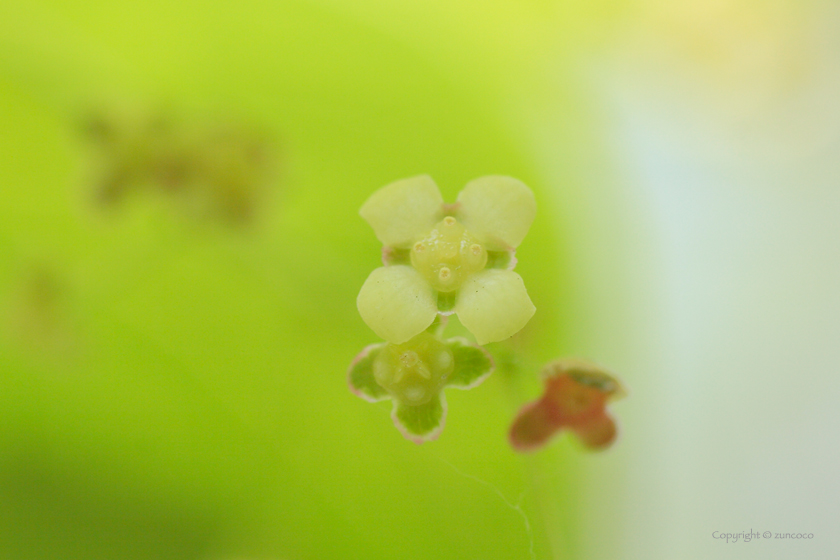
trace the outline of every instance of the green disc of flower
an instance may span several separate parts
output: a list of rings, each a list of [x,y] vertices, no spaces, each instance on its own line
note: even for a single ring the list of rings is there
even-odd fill
[[[372,365],[375,381],[395,399],[406,405],[417,406],[427,403],[437,396],[453,371],[455,363],[452,350],[432,334],[425,332],[402,344],[387,344],[377,356]]]
[[[455,217],[448,216],[440,222],[423,238],[413,244],[410,255],[411,263],[429,282],[437,290],[444,293],[451,292],[459,288],[466,278],[484,268],[487,262],[487,250],[464,227]]]

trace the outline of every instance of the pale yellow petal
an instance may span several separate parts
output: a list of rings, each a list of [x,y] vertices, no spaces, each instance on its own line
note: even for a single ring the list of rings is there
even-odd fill
[[[486,176],[474,180],[468,183],[458,196],[459,207],[457,213],[458,218],[470,232],[483,237],[491,250],[502,250],[516,248],[525,237],[536,214],[536,203],[532,191],[519,180],[504,176]]]
[[[360,209],[360,214],[373,228],[376,236],[384,245],[400,248],[407,248],[415,241],[429,232],[433,225],[441,219],[443,199],[437,186],[428,174],[400,180],[383,187],[372,194]]]
[[[412,267],[403,265],[375,268],[363,285],[357,298],[357,306],[363,320],[377,335],[391,343],[400,344],[420,333],[430,326],[437,313],[436,294],[424,277]]]
[[[488,269],[470,277],[459,289],[454,309],[463,325],[474,335],[479,345],[500,341],[514,335],[526,325],[535,312],[535,308],[529,297],[522,278],[512,270]]]

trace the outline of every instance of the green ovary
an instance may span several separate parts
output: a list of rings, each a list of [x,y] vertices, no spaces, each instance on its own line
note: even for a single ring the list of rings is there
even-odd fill
[[[411,249],[411,264],[429,281],[433,288],[441,292],[450,292],[458,289],[469,276],[485,268],[487,261],[487,251],[454,217],[448,216],[434,227],[428,235],[414,244]]]
[[[374,377],[377,383],[387,391],[394,398],[407,405],[420,405],[428,402],[441,391],[447,379],[454,369],[454,357],[451,350],[429,333],[423,333],[402,344],[387,344],[375,359],[373,366]]]

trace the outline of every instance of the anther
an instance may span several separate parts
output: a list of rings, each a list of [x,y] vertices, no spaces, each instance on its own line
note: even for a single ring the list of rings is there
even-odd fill
[[[439,278],[441,281],[445,281],[449,279],[451,275],[451,270],[447,267],[442,267],[439,271]]]
[[[418,252],[423,252],[425,248],[425,246],[422,241],[418,241],[413,247],[414,251],[420,253]]]
[[[448,226],[452,226],[456,223],[456,219],[452,216],[448,216],[444,218],[443,223]]]
[[[482,247],[478,244],[473,244],[470,246],[470,250],[473,255],[477,256],[481,254]]]

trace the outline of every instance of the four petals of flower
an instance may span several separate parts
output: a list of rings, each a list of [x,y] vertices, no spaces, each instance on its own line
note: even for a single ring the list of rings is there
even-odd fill
[[[440,338],[441,328],[433,328],[401,344],[383,343],[370,345],[355,358],[348,371],[348,383],[351,391],[358,396],[371,402],[389,399],[393,401],[391,417],[397,427],[406,438],[417,443],[436,439],[443,429],[448,411],[443,388],[469,389],[475,387],[491,374],[494,366],[492,358],[483,348],[476,346],[461,338],[444,340]]]
[[[475,337],[479,345],[504,340],[515,334],[527,324],[535,311],[521,277],[511,270],[515,263],[514,252],[527,233],[536,213],[536,205],[532,191],[518,180],[503,176],[485,176],[469,182],[452,205],[445,204],[438,188],[430,176],[424,175],[394,182],[376,191],[362,206],[360,214],[369,223],[384,246],[383,257],[386,266],[375,269],[366,280],[357,298],[358,309],[364,321],[380,337],[393,344],[401,344],[427,329],[438,314],[456,313],[462,323]]]

